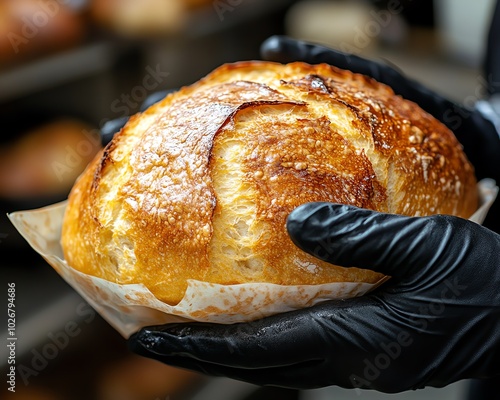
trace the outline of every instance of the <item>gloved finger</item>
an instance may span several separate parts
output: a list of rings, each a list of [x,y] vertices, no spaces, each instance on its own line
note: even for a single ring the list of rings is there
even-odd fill
[[[315,383],[309,377],[314,366],[323,362],[323,358],[315,359],[306,348],[313,344],[307,341],[300,332],[295,331],[296,335],[278,334],[271,325],[267,330],[255,328],[255,323],[229,325],[191,324],[168,325],[143,329],[129,339],[129,347],[135,353],[173,366],[191,370],[212,376],[223,376],[259,385],[269,384],[303,389],[322,385],[310,386]],[[297,341],[301,342],[301,349],[296,348]],[[288,325],[293,326],[295,322],[291,319]]]
[[[492,178],[498,181],[500,174],[500,170],[497,166],[498,164],[498,154],[500,154],[500,138],[492,122],[486,119],[477,110],[467,114],[463,119],[459,113],[446,114],[449,116],[449,122],[455,129],[454,133],[458,140],[461,144],[466,155],[474,167],[477,179]]]
[[[460,260],[461,250],[454,253],[451,249],[461,245],[458,240],[453,243],[453,226],[447,222],[446,217],[408,217],[377,212],[346,205],[319,202],[301,205],[290,214],[287,221],[287,227],[290,237],[299,248],[319,258],[334,264],[346,267],[357,267],[371,269],[396,278],[407,278],[412,275],[418,274],[438,263],[439,258],[446,257],[448,253]]]
[[[325,349],[332,345],[338,339],[346,351],[355,352],[355,346],[348,346],[355,337],[357,332],[366,331],[372,324],[373,318],[385,316],[386,312],[376,299],[369,297],[360,297],[347,300],[332,300],[304,309],[278,314],[250,322],[233,324],[185,323],[143,328],[128,340],[134,351],[140,350],[142,355],[181,356],[209,363],[248,369],[294,365],[320,360],[325,356]],[[331,328],[331,336],[325,336],[326,328]],[[375,326],[384,326],[382,321]]]
[[[371,389],[386,393],[396,393],[421,388],[425,386],[417,381],[423,370],[426,374],[431,367],[424,364],[419,371],[420,364],[415,363],[407,368],[400,368],[400,363],[397,359],[385,369],[374,368],[380,375],[374,380],[367,379],[366,371],[371,367],[365,363],[370,357],[370,353],[364,353],[363,363],[357,359],[357,364],[353,369],[350,355],[343,351],[339,357],[334,360],[337,366],[332,366],[328,360],[313,360],[294,365],[273,367],[265,367],[257,369],[248,369],[240,367],[234,367],[210,363],[190,358],[176,356],[170,357],[150,357],[165,364],[176,367],[186,369],[207,375],[217,377],[221,376],[261,386],[268,385],[300,390],[306,390],[320,388],[333,385],[348,389]],[[390,341],[388,345],[393,347],[394,355],[403,351]],[[381,356],[390,357],[379,349],[375,356]],[[399,375],[402,370],[403,374]]]
[[[114,135],[124,127],[127,122],[129,118],[128,116],[125,117],[117,118],[106,122],[102,127],[100,131],[101,133],[101,142],[104,147],[113,139]]]
[[[167,89],[169,90],[158,91],[153,93],[146,98],[142,104],[140,108],[141,113],[154,104],[158,102],[167,96],[168,94],[176,92],[179,89]]]
[[[262,44],[260,50],[263,59],[282,63],[288,63],[296,61],[303,61],[311,64],[326,63],[335,66],[339,68],[366,75],[378,80],[383,78],[381,71],[382,66],[358,56],[331,49],[323,46],[293,39],[283,36],[275,35],[265,40]]]
[[[122,129],[129,120],[129,116],[125,116],[108,121],[102,126],[101,131],[101,142],[104,147],[113,139],[114,135]],[[152,105],[158,102],[164,98],[169,94],[174,92],[179,89],[169,89],[166,90],[155,92],[146,98],[142,104],[140,108],[140,112],[144,111]]]
[[[318,341],[310,340],[314,330],[311,326],[309,314],[298,314],[292,315],[285,314],[266,318],[252,322],[226,325],[222,324],[195,323],[181,324],[168,324],[163,326],[143,328],[129,339],[134,351],[147,356],[155,355],[168,357],[180,356],[208,363],[247,369],[256,369],[266,367],[275,367],[298,364],[316,358],[320,354]],[[298,341],[304,346],[298,352],[295,346]]]
[[[391,315],[384,303],[375,296],[365,296],[346,300],[329,301],[307,309],[282,314],[245,324],[225,325],[199,324],[176,324],[145,328],[129,339],[129,347],[136,353],[175,366],[217,376],[225,376],[259,385],[268,384],[305,389],[330,385],[349,387],[358,385],[352,376],[363,376],[367,356],[371,354],[377,355],[383,351],[385,344],[397,341],[402,328],[397,325],[402,316]],[[398,386],[394,383],[394,372],[400,370],[398,359],[391,364],[391,370],[372,385],[379,390],[388,391]],[[407,373],[407,377],[413,377],[420,367],[412,362]],[[409,383],[401,380],[401,385],[408,389]]]

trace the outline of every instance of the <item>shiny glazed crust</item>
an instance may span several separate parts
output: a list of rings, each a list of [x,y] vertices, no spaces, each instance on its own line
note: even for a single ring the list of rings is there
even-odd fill
[[[222,66],[196,83],[170,95],[141,114],[135,115],[114,139],[91,163],[75,185],[70,195],[62,232],[62,244],[66,261],[77,270],[123,284],[142,282],[162,301],[175,305],[182,298],[189,279],[228,284],[251,282],[268,282],[287,285],[350,281],[375,283],[383,276],[373,271],[333,266],[300,251],[288,237],[285,226],[286,217],[297,205],[314,201],[331,201],[387,212],[419,216],[440,213],[468,217],[477,209],[476,183],[473,170],[454,135],[438,121],[414,104],[395,95],[390,88],[367,77],[322,64],[313,66],[299,62],[286,65],[267,62],[240,62]]]

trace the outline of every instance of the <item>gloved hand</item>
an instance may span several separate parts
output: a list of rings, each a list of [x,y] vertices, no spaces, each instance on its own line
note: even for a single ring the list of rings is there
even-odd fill
[[[225,376],[261,385],[275,385],[293,388],[311,388],[333,385],[349,388],[369,388],[384,392],[397,392],[429,386],[440,387],[461,379],[490,377],[500,374],[500,236],[481,226],[463,219],[447,216],[436,216],[415,218],[379,213],[350,206],[325,203],[309,203],[299,207],[290,214],[287,225],[291,238],[298,246],[317,257],[338,265],[369,268],[393,276],[386,284],[370,294],[354,299],[330,301],[302,310],[289,312],[248,323],[228,325],[196,323],[168,325],[144,328],[130,338],[129,345],[134,352],[176,366],[218,376]]]
[[[312,64],[324,62],[338,67],[369,76],[391,87],[395,93],[417,104],[451,129],[464,148],[465,153],[475,168],[476,176],[480,179],[488,177],[500,184],[500,170],[499,166],[500,150],[500,132],[496,130],[495,125],[500,128],[500,116],[495,109],[500,110],[490,99],[477,99],[473,109],[467,100],[467,106],[456,104],[434,92],[417,82],[406,77],[391,66],[368,60],[360,57],[317,45],[295,40],[284,36],[272,36],[261,45],[261,52],[264,59],[285,63],[296,61],[304,61]],[[495,231],[500,233],[500,202],[497,202],[491,209],[483,225]],[[499,71],[491,71],[487,68],[486,73],[488,87],[484,87],[484,92],[499,93],[494,98],[500,95]],[[495,42],[489,46],[489,59],[497,60],[497,64],[490,62],[491,67],[498,67],[500,60],[500,48],[496,35]]]

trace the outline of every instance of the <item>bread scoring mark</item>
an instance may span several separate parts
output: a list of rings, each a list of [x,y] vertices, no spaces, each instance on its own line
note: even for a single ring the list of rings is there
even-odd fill
[[[334,130],[328,115],[318,116],[319,110],[313,113],[313,105],[309,104],[305,107],[295,107],[292,112],[290,106],[285,104],[272,107],[268,112],[262,113],[259,105],[239,110],[234,116],[232,125],[226,127],[222,136],[236,137],[244,143],[240,156],[245,174],[245,183],[250,185],[256,193],[253,197],[256,204],[255,219],[266,226],[271,235],[253,243],[253,257],[265,260],[263,273],[267,282],[270,278],[274,283],[297,282],[301,270],[307,265],[312,278],[330,273],[333,280],[339,280],[338,271],[315,260],[296,248],[287,235],[285,224],[286,218],[293,209],[303,203],[314,201],[329,201],[355,205],[367,208],[384,209],[385,191],[378,181],[369,161],[364,152],[355,148],[339,132]],[[273,265],[283,264],[284,260],[292,267],[286,270],[274,270]]]
[[[109,164],[114,162],[111,155],[116,146],[116,141],[110,141],[102,151],[102,155],[94,171],[91,187],[91,193],[94,194],[98,187],[104,168]]]
[[[137,204],[128,213],[132,222],[128,234],[133,236],[139,269],[164,268],[144,255],[150,254],[151,249],[167,249],[172,259],[182,260],[188,265],[192,265],[194,278],[202,280],[209,267],[209,245],[213,235],[212,221],[217,202],[210,171],[214,141],[223,126],[231,124],[235,114],[244,109],[254,107],[266,108],[288,103],[288,107],[300,106],[300,102],[292,100],[266,85],[252,82],[238,81],[214,86],[173,102],[148,130],[144,132],[129,157],[131,174],[121,190],[125,204]],[[173,269],[169,285],[180,291],[185,288],[185,283],[175,284],[186,274],[179,271],[179,279]],[[167,290],[164,282],[153,284],[153,290],[165,297],[179,295]],[[139,234],[145,229],[156,232],[154,237]],[[255,267],[250,263],[249,268]]]
[[[98,195],[97,193],[105,167],[113,163],[113,159],[111,154],[116,146],[116,142],[110,141],[104,148],[101,152],[101,155],[94,170],[89,190],[89,199],[91,206],[89,210],[90,215],[94,222],[101,226],[102,226],[101,222],[99,218]]]
[[[161,190],[169,190],[168,200],[155,194],[154,207],[147,212],[166,212],[166,220],[170,222],[179,221],[179,215],[186,215],[187,209],[179,210],[180,205],[188,204],[194,206],[193,201],[200,202],[197,206],[198,217],[207,218],[211,216],[216,203],[207,173],[207,167],[211,160],[213,143],[215,136],[222,126],[231,121],[232,117],[238,110],[255,105],[270,105],[288,102],[296,105],[283,96],[264,85],[247,82],[234,82],[197,94],[183,102],[173,104],[172,109],[160,118],[161,131],[151,134],[146,134],[141,142],[141,153],[132,153],[132,161],[136,175],[133,179],[148,185],[150,181],[155,185],[162,181]],[[184,224],[171,227],[188,233],[192,230]],[[161,177],[161,171],[154,172],[155,167],[164,168],[170,172]],[[148,205],[147,199],[142,199],[143,207]],[[237,95],[227,95],[235,91]],[[152,172],[155,177],[154,182],[151,176]]]
[[[308,75],[303,78],[303,80],[308,82],[312,90],[318,90],[325,93],[331,93],[331,91],[325,79],[322,77],[318,75]]]
[[[409,119],[414,111],[411,106],[395,101],[393,92],[387,87],[387,91],[380,88],[376,91],[371,88],[372,85],[358,89],[358,83],[350,81],[346,82],[332,78],[315,75],[309,75],[286,83],[316,96],[326,96],[332,101],[340,103],[350,110],[357,119],[359,124],[357,130],[367,129],[370,133],[374,145],[377,151],[388,153],[394,146],[398,146],[400,142],[404,141],[408,142],[408,136],[406,132],[410,126]],[[415,136],[413,140],[422,140],[423,129],[415,126],[412,131]],[[366,83],[362,76],[362,84]],[[416,129],[420,129],[420,137]],[[401,126],[405,124],[405,120],[408,126]]]
[[[371,161],[378,178],[387,189],[387,196],[396,200],[392,201],[388,211],[409,214],[415,213],[420,204],[427,204],[430,210],[448,209],[448,213],[457,213],[456,182],[460,182],[453,165],[447,165],[446,160],[461,160],[467,170],[471,165],[459,153],[456,138],[438,121],[422,110],[415,104],[396,96],[390,88],[358,76],[345,80],[322,77],[321,81],[328,90],[311,85],[311,74],[302,78],[280,82],[284,85],[292,86],[307,93],[311,108],[313,104],[324,103],[321,98],[327,97],[332,101],[345,106],[353,115],[351,132],[357,132],[356,140]],[[426,184],[434,188],[435,195],[426,199],[424,193],[431,189],[422,189]],[[412,177],[412,179],[400,180],[401,173]],[[381,153],[392,162],[382,161]],[[341,134],[347,134],[350,129],[344,129]],[[399,153],[401,157],[397,159],[392,155]],[[363,137],[371,139],[363,142]]]

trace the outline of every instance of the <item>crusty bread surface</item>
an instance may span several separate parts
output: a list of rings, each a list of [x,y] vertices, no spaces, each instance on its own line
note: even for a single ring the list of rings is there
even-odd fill
[[[162,301],[174,305],[182,299],[189,279],[225,284],[264,282],[288,285],[336,282],[377,282],[384,276],[369,270],[334,266],[305,253],[293,244],[286,232],[286,217],[300,204],[316,201],[336,202],[387,212],[408,215],[450,214],[468,218],[477,208],[476,182],[473,169],[451,131],[415,104],[395,95],[390,88],[367,77],[324,64],[312,65],[298,62],[285,65],[269,62],[249,61],[223,65],[201,80],[170,95],[144,112],[131,117],[128,123],[93,161],[75,184],[69,198],[62,231],[62,246],[67,263],[77,270],[121,284],[143,283]]]

